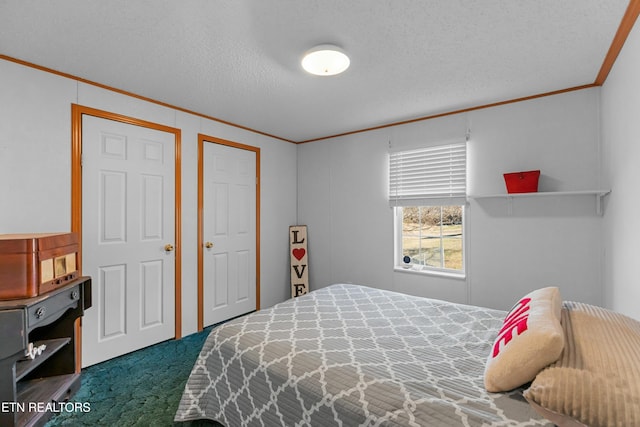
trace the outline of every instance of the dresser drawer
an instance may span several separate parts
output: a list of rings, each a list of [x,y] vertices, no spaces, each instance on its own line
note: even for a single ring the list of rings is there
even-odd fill
[[[32,306],[28,307],[28,328],[32,329],[39,326],[43,326],[56,320],[69,308],[77,308],[82,294],[81,293],[80,284],[66,289]]]

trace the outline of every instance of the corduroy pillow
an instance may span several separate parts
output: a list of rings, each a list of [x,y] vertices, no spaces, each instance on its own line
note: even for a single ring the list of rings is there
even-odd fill
[[[562,323],[566,341],[563,353],[556,362],[540,372],[524,394],[525,398],[544,416],[550,419],[549,413],[557,416],[554,421],[558,426],[575,425],[576,421],[591,427],[606,426],[640,426],[640,322],[618,313],[582,303],[564,302],[562,312]]]
[[[511,390],[532,381],[543,368],[556,361],[562,352],[564,344],[564,337],[560,321],[560,313],[563,305],[558,287],[548,287],[533,291],[521,299],[511,310],[507,316],[490,352],[485,368],[484,383],[488,392],[499,392]]]

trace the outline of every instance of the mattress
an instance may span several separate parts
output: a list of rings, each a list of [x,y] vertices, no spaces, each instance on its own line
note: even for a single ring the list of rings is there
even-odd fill
[[[175,417],[176,422],[204,419],[214,420],[226,426],[461,426],[550,425],[523,399],[521,388],[505,393],[488,393],[483,386],[483,370],[488,355],[506,312],[418,297],[356,285],[339,284],[327,287],[231,321],[213,329],[205,343],[189,377]]]

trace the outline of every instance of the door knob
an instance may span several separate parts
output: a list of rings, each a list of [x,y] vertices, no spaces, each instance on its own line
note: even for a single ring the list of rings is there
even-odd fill
[[[212,242],[206,242],[205,245],[206,248],[209,249],[210,249],[214,246]]]
[[[170,252],[174,250],[174,246],[170,244],[166,244],[164,247],[164,249],[166,252]]]

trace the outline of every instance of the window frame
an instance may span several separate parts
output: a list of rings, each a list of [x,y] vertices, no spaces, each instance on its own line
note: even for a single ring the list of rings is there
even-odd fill
[[[393,208],[394,256],[394,270],[398,271],[458,278],[465,278],[468,264],[466,236],[468,232],[467,227],[467,176],[468,136],[464,139],[451,140],[405,149],[392,149],[390,142],[389,164],[389,204]],[[442,267],[436,267],[423,264],[404,264],[403,259],[403,207],[437,207],[441,209],[446,206],[460,206],[462,210],[462,266],[460,270]],[[441,265],[446,261],[443,256]],[[441,252],[443,247],[441,239]]]
[[[467,203],[461,204],[437,205],[441,207],[446,206],[461,206],[462,212],[462,267],[460,270],[419,264],[410,264],[408,265],[403,262],[403,217],[402,212],[403,206],[397,206],[393,207],[394,251],[394,270],[400,272],[415,273],[419,274],[462,279],[466,279],[467,261],[467,246],[466,242],[467,230]],[[418,208],[423,206],[414,206]]]

